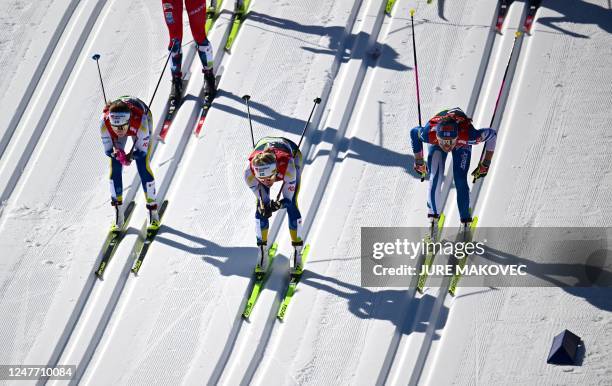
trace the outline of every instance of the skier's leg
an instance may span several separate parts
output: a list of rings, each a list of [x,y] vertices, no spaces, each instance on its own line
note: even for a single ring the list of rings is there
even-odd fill
[[[150,213],[150,224],[153,226],[159,226],[159,218],[156,194],[156,186],[154,176],[150,166],[150,159],[152,148],[152,144],[149,140],[146,155],[138,157],[134,157],[145,195],[147,208]],[[150,110],[147,115],[148,127],[152,128],[152,118]]]
[[[185,0],[185,4],[187,9],[191,31],[198,48],[198,53],[204,70],[212,70],[213,62],[213,52],[212,47],[207,38],[205,30],[206,16],[206,5],[205,0]]]
[[[301,258],[301,254],[304,242],[303,240],[302,217],[298,205],[298,198],[301,185],[301,174],[303,166],[303,158],[300,150],[294,151],[294,159],[295,171],[287,170],[287,176],[291,173],[295,173],[295,184],[285,184],[283,191],[283,203],[288,215],[289,221],[289,229],[294,249],[294,269],[297,273],[301,273],[303,268],[303,263]]]
[[[266,271],[268,266],[268,258],[267,254],[268,248],[267,243],[269,223],[268,219],[260,214],[259,210],[256,209],[255,213],[256,223],[256,229],[258,252],[258,258],[256,268],[256,273],[262,273]],[[270,189],[261,185],[259,191],[264,205],[269,205],[270,201],[269,193]],[[259,198],[257,201],[257,208],[260,204]]]
[[[470,164],[471,154],[471,147],[465,147],[453,150],[453,167],[454,181],[457,192],[457,203],[462,223],[463,222],[471,222],[469,188],[467,178]]]
[[[182,76],[181,68],[182,64],[182,34],[183,36],[182,24],[183,0],[162,0],[162,5],[165,18],[169,33],[169,42],[168,49],[172,52],[171,57],[171,71],[173,78],[178,78],[179,80]]]
[[[442,150],[439,146],[434,145],[429,146],[427,162],[430,173],[429,180],[429,190],[427,206],[428,206],[428,215],[433,216],[439,215],[442,208],[439,207],[442,182],[444,177],[445,164],[447,156],[447,153]]]
[[[109,180],[111,196],[111,204],[115,209],[115,227],[120,229],[123,225],[124,219],[123,201],[122,192],[123,194],[122,171],[122,165],[117,159],[110,157],[110,171]],[[127,139],[125,137],[116,140],[113,147],[123,150]]]

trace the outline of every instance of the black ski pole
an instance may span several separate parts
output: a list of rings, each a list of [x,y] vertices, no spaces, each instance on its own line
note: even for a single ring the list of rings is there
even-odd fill
[[[147,107],[150,111],[150,107],[153,101],[157,91],[166,68],[171,56],[173,48],[178,42],[179,41],[175,41],[170,49],[166,60],[164,66],[160,75],[157,83],[150,101]]]
[[[252,139],[252,144],[253,148],[255,148],[255,144],[253,130],[251,118],[250,113],[250,108],[249,103],[250,99],[250,95],[244,95],[242,98],[245,102],[247,109],[247,116],[250,128],[251,135]]]
[[[516,43],[517,39],[521,36],[521,32],[517,31],[515,34],[515,37],[512,49],[505,69],[504,74],[501,85],[499,90],[491,120],[490,125],[490,129],[493,126],[498,110],[500,99],[506,83],[507,77],[514,53],[514,50],[517,44]],[[481,152],[480,163],[484,159],[486,151],[486,147],[483,147],[482,154]],[[474,184],[478,178],[474,177],[473,182]],[[483,176],[479,178],[484,178]]]
[[[411,22],[412,35],[413,49],[413,53],[415,68],[415,74],[416,88],[417,100],[418,114],[419,126],[422,127],[421,113],[420,98],[420,91],[419,84],[418,69],[416,49],[415,35],[414,30],[414,21],[413,17],[415,12],[414,8],[410,10]]]
[[[106,97],[103,81],[99,64],[100,54],[94,54],[92,57],[92,59],[96,61],[101,87],[103,93],[104,103],[106,105],[108,103]]]
[[[252,139],[252,144],[253,148],[255,148],[255,144],[253,130],[251,118],[250,113],[250,108],[249,103],[250,99],[250,95],[246,94],[241,98],[245,101],[245,102],[247,109],[247,116],[250,128],[251,135]],[[258,204],[261,210],[261,212],[263,212],[265,207],[264,206],[263,197],[261,191],[261,185],[259,185],[258,189],[259,193],[259,197]]]
[[[419,127],[422,127],[421,111],[420,100],[420,91],[419,84],[418,69],[416,49],[415,35],[414,28],[414,17],[415,9],[410,9],[411,23],[412,36],[413,48],[413,53],[415,74],[416,92],[417,99],[418,117]],[[424,172],[421,176],[421,182],[423,182],[425,178],[426,174]]]
[[[318,97],[313,100],[314,104],[312,108],[306,123],[302,131],[302,133],[296,150],[299,150],[299,148],[305,135],[305,133],[310,123],[312,117],[317,105],[321,102],[321,99],[322,98]],[[280,190],[279,191],[277,196],[276,201],[279,201],[280,197],[281,194],[285,184],[284,180]],[[295,153],[293,151],[291,156],[295,157]]]

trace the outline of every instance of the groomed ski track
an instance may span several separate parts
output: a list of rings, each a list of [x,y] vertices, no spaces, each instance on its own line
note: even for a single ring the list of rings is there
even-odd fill
[[[45,69],[35,62],[26,69],[41,80],[27,83],[14,120],[29,130],[8,139],[0,167],[14,166],[12,177],[0,186],[8,201],[0,214],[1,278],[0,284],[1,342],[6,342],[0,363],[78,364],[76,384],[173,384],[448,384],[601,383],[610,377],[604,352],[595,339],[610,340],[609,291],[488,288],[461,288],[456,297],[447,296],[447,287],[428,288],[423,296],[410,289],[360,287],[360,226],[424,226],[427,182],[421,183],[413,171],[408,130],[417,124],[409,9],[416,8],[415,23],[424,122],[443,107],[460,106],[474,114],[475,126],[487,128],[515,33],[524,16],[524,2],[514,1],[500,36],[490,30],[497,4],[465,0],[435,4],[398,0],[391,17],[383,15],[384,1],[373,0],[316,2],[251,0],[251,12],[229,54],[220,50],[227,36],[232,1],[224,0],[224,10],[209,36],[215,48],[215,68],[223,70],[219,92],[199,137],[191,134],[200,112],[201,74],[186,25],[184,69],[191,68],[187,95],[164,144],[158,143],[152,163],[158,185],[158,196],[170,201],[164,224],[137,278],[129,273],[147,218],[139,181],[132,167],[124,174],[125,202],[134,197],[138,203],[128,231],[101,281],[92,276],[112,213],[108,205],[107,160],[102,153],[98,129],[101,95],[91,53],[100,51],[108,98],[131,93],[148,102],[166,55],[167,38],[159,2],[103,0],[75,3],[64,0],[49,5],[61,18],[49,39],[60,47],[44,51],[50,63]],[[472,191],[480,226],[610,225],[609,181],[575,166],[569,171],[580,178],[568,181],[565,154],[604,175],[610,174],[610,152],[584,159],[584,147],[610,142],[603,115],[588,108],[610,97],[599,85],[610,84],[611,54],[599,61],[592,55],[580,56],[581,47],[602,53],[609,43],[610,20],[551,23],[565,8],[544,0],[531,35],[524,38],[506,101],[493,166],[481,189]],[[277,134],[297,141],[315,96],[323,97],[302,147],[306,161],[300,193],[300,206],[311,251],[305,273],[283,323],[275,318],[292,250],[285,220],[274,216],[269,239],[280,242],[273,273],[248,322],[240,318],[255,262],[253,197],[241,178],[252,143],[241,95],[250,94],[255,138]],[[549,338],[563,328],[578,329],[594,352],[579,371],[566,372],[543,364]],[[447,171],[444,196],[448,225],[458,224],[454,194]],[[166,73],[152,109],[158,131],[170,84]],[[568,195],[578,202],[587,187],[589,200],[560,213],[558,206]],[[597,144],[575,130],[587,120],[599,135]],[[607,4],[591,0],[575,12],[590,14]],[[588,96],[576,115],[557,115],[577,108],[576,100]],[[482,150],[480,145],[472,151],[472,170]],[[21,109],[39,113],[23,119]],[[90,18],[70,19],[86,11]],[[30,150],[29,154],[16,153],[20,146]],[[523,312],[529,301],[539,305]],[[588,67],[592,73],[575,76]]]

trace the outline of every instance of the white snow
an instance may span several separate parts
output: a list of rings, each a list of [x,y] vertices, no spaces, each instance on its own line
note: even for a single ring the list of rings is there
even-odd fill
[[[513,2],[501,35],[490,35],[497,2],[398,0],[390,17],[382,14],[386,2],[379,0],[252,0],[251,11],[230,53],[222,51],[229,30],[232,1],[224,0],[223,12],[209,36],[215,50],[215,66],[222,74],[220,90],[199,136],[191,134],[200,112],[201,66],[185,24],[184,70],[189,69],[188,97],[180,108],[165,143],[158,143],[152,161],[160,198],[170,200],[164,223],[137,277],[129,273],[147,216],[135,167],[124,172],[125,198],[137,200],[128,232],[100,281],[93,274],[112,215],[108,194],[108,165],[97,130],[103,100],[92,54],[98,52],[108,99],[129,93],[149,102],[166,56],[167,32],[159,2],[107,0],[8,1],[0,3],[0,63],[3,69],[0,79],[0,193],[3,201],[0,216],[0,364],[77,364],[77,382],[84,384],[380,384],[607,384],[612,377],[608,356],[612,342],[612,291],[606,288],[460,288],[454,298],[443,288],[428,288],[422,296],[412,288],[365,288],[360,285],[360,229],[367,226],[425,226],[427,182],[421,183],[412,170],[409,129],[418,124],[409,10],[414,7],[423,121],[445,107],[460,106],[473,115],[476,127],[488,127],[516,29],[524,13],[524,1]],[[492,170],[482,184],[474,210],[483,226],[611,226],[612,136],[607,123],[611,121],[612,15],[608,1],[559,2],[543,0],[531,34],[521,37],[520,54],[505,103]],[[240,318],[255,262],[254,198],[243,182],[243,169],[252,144],[242,96],[250,93],[254,136],[279,135],[298,141],[315,97],[322,97],[301,148],[306,160],[299,201],[310,251],[306,271],[283,323],[276,316],[292,252],[285,218],[274,216],[270,236],[280,243],[273,272],[248,322]],[[553,366],[545,363],[553,336],[567,328],[583,338],[586,350],[581,366]],[[167,69],[152,108],[158,131],[170,83]],[[458,223],[455,192],[449,181],[445,210],[450,224]],[[472,152],[472,166],[479,160],[480,145]],[[482,57],[490,54],[490,59],[481,69]]]

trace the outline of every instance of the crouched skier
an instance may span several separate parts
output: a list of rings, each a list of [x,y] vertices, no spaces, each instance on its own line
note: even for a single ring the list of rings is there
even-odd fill
[[[459,107],[441,111],[428,121],[424,127],[417,126],[412,129],[410,133],[413,152],[415,158],[414,170],[424,178],[429,171],[428,216],[436,229],[441,210],[438,206],[447,155],[452,152],[454,182],[457,190],[457,203],[463,227],[469,227],[472,221],[470,206],[469,188],[467,178],[470,163],[472,146],[485,141],[485,152],[477,167],[472,173],[475,179],[484,177],[488,172],[493,154],[496,141],[496,131],[489,128],[475,129],[467,115]],[[427,165],[424,160],[423,143],[429,143]]]
[[[150,226],[154,228],[160,226],[154,176],[150,167],[151,137],[153,125],[151,112],[145,103],[137,98],[129,96],[123,96],[105,106],[101,119],[101,134],[105,152],[110,159],[110,179],[111,205],[115,207],[116,217],[114,229],[122,229],[124,221],[122,169],[131,164],[132,159],[135,161],[141,180],[147,202],[146,206],[150,214]],[[134,145],[132,151],[126,155],[125,149],[128,137],[132,138]]]
[[[249,162],[245,172],[245,181],[257,198],[257,208],[255,213],[257,238],[257,244],[259,251],[258,262],[256,268],[256,275],[262,275],[268,268],[268,249],[267,240],[269,224],[269,219],[273,212],[281,208],[285,208],[289,218],[289,229],[294,249],[294,257],[293,274],[301,274],[303,270],[303,265],[301,253],[304,244],[302,236],[302,219],[297,202],[300,186],[300,182],[303,165],[303,157],[297,145],[288,139],[280,137],[264,137],[256,144],[254,149],[248,158]],[[283,198],[279,201],[273,201],[270,197],[270,189],[274,183],[282,181],[282,194]]]

